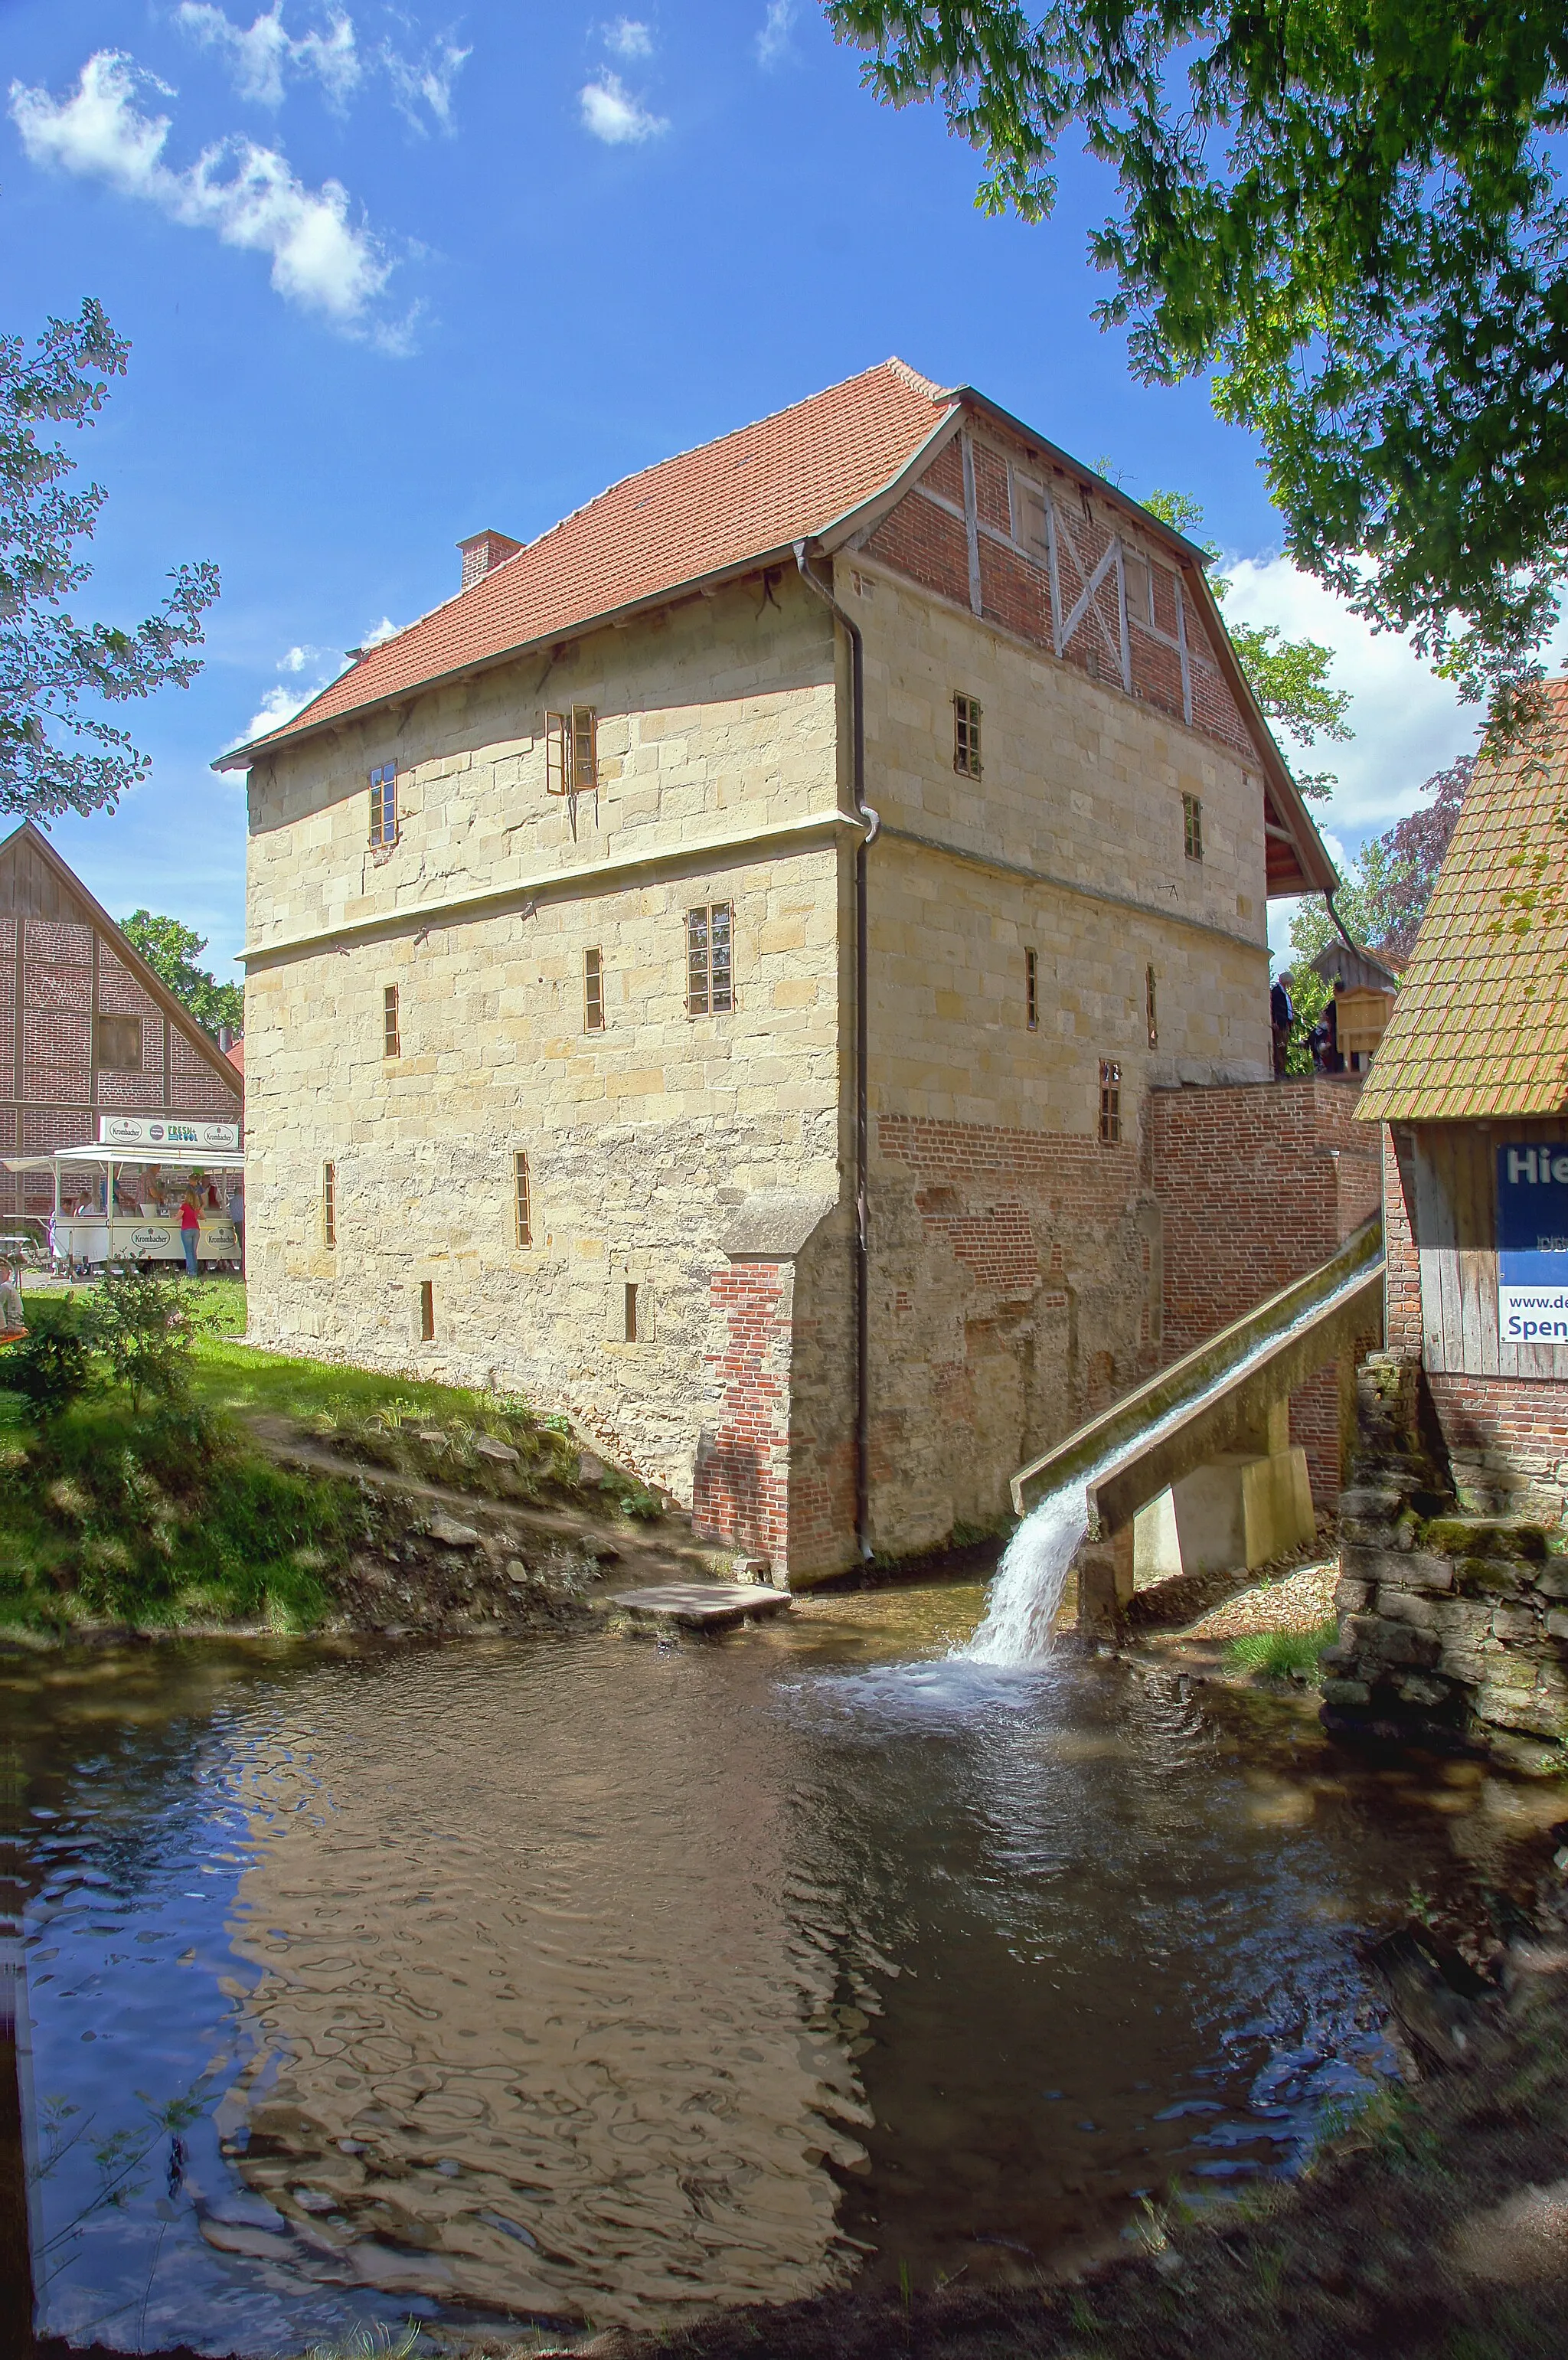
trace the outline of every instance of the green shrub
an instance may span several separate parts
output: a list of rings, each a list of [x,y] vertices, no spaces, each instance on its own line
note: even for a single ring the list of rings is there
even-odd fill
[[[1269,1677],[1314,1677],[1322,1650],[1333,1643],[1338,1625],[1331,1620],[1309,1632],[1273,1632],[1247,1633],[1231,1640],[1226,1651],[1227,1661],[1234,1666]]]
[[[38,1420],[49,1420],[59,1416],[87,1392],[93,1381],[92,1357],[82,1338],[66,1327],[50,1323],[30,1328],[27,1336],[0,1360],[0,1382],[25,1400]]]
[[[187,1400],[190,1389],[191,1331],[178,1285],[170,1280],[145,1274],[130,1267],[115,1266],[105,1272],[86,1320],[92,1341],[107,1361],[114,1380],[126,1387],[137,1410],[145,1394],[171,1403]]]

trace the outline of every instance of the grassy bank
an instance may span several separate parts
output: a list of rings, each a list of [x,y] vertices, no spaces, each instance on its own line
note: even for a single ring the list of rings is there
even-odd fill
[[[633,1480],[593,1467],[586,1486],[564,1421],[537,1418],[523,1402],[321,1362],[257,1354],[237,1340],[245,1319],[243,1286],[222,1280],[180,1285],[168,1302],[183,1326],[172,1382],[136,1398],[96,1352],[86,1392],[49,1415],[5,1383],[16,1364],[0,1353],[0,1629],[44,1638],[105,1624],[147,1629],[243,1626],[303,1632],[331,1619],[381,1622],[374,1595],[390,1566],[408,1579],[398,1595],[406,1601],[432,1572],[451,1590],[452,1554],[422,1546],[419,1505],[355,1480],[354,1465],[516,1504],[572,1502],[612,1513],[656,1516],[661,1503]],[[38,1291],[27,1296],[32,1331],[89,1336],[93,1306],[84,1294]],[[263,1429],[304,1437],[354,1466],[290,1467],[257,1441]],[[543,1587],[572,1593],[582,1572],[559,1552]],[[523,1600],[528,1569],[512,1557],[503,1606]]]

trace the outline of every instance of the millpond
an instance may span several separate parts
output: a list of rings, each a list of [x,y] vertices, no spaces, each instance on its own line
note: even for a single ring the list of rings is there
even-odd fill
[[[937,1586],[817,1600],[729,1641],[658,1645],[613,1634],[446,1644],[189,1642],[0,1663],[26,1928],[24,2104],[41,2324],[124,2349],[281,2352],[414,2317],[460,2346],[501,2323],[564,2331],[675,2322],[720,2304],[779,2301],[866,2277],[893,2288],[1054,2270],[1115,2249],[1174,2185],[1199,2204],[1300,2165],[1330,2118],[1397,2067],[1359,1937],[1486,1864],[1509,1837],[1509,1790],[1468,1765],[1380,1771],[1334,1753],[1308,1716],[1064,1650],[1021,1668],[954,1655],[982,1618],[977,1586]]]

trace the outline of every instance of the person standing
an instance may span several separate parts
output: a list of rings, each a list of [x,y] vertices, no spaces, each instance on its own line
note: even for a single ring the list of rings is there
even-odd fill
[[[0,1258],[0,1344],[18,1341],[27,1332],[27,1322],[21,1292],[14,1280],[14,1266],[8,1259]]]
[[[201,1216],[191,1190],[188,1188],[183,1196],[180,1212],[180,1237],[188,1275],[193,1279],[198,1276],[197,1249],[201,1225]]]
[[[227,1203],[228,1217],[234,1229],[240,1274],[244,1276],[245,1260],[245,1208],[242,1179],[236,1175]]]
[[[1293,981],[1293,971],[1287,970],[1282,973],[1271,987],[1270,1008],[1273,1050],[1273,1067],[1275,1078],[1285,1078],[1290,1037],[1297,1018],[1290,991]]]

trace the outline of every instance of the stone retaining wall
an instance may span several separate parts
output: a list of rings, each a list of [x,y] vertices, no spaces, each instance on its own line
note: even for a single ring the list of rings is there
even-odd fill
[[[1324,1721],[1344,1732],[1482,1750],[1513,1767],[1534,1773],[1568,1769],[1568,1546],[1560,1523],[1461,1513],[1442,1447],[1425,1378],[1415,1362],[1384,1352],[1370,1357],[1358,1373],[1359,1451],[1353,1487],[1343,1494],[1339,1640],[1323,1656]]]

